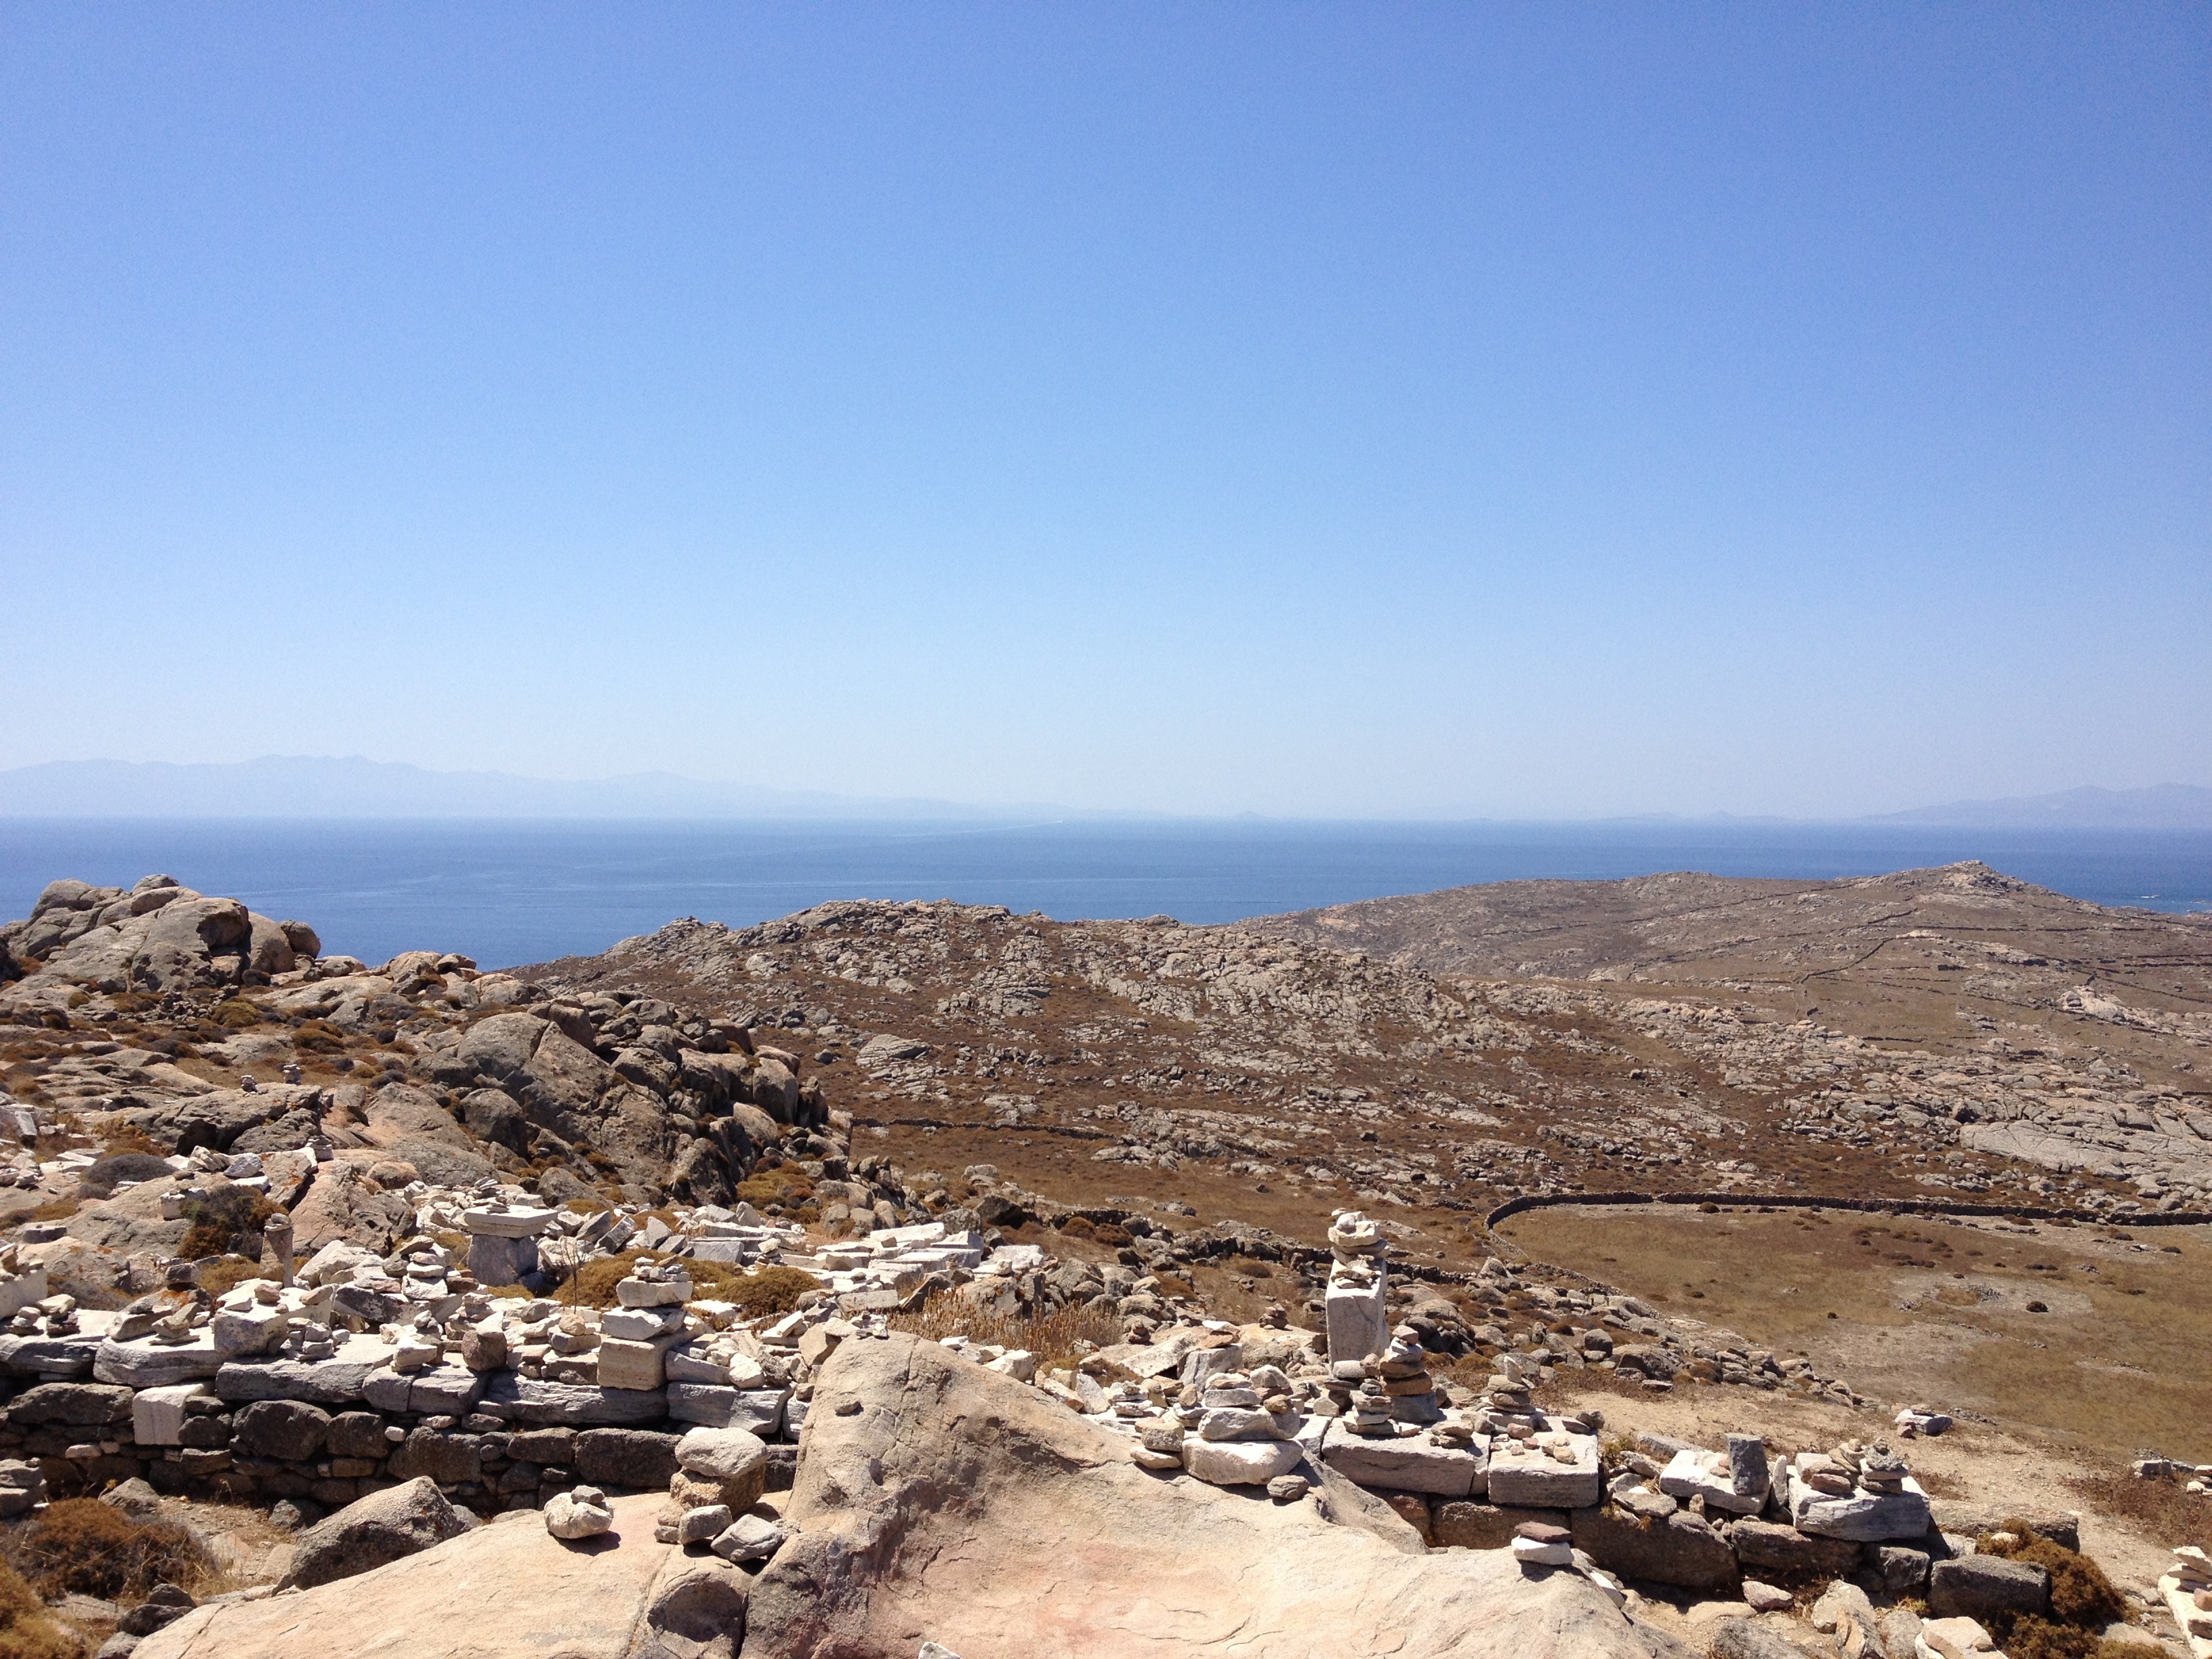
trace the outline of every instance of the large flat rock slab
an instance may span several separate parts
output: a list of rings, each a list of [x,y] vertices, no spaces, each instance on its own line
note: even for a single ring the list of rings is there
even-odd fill
[[[1342,1418],[1328,1423],[1321,1454],[1328,1464],[1361,1486],[1458,1498],[1480,1498],[1486,1492],[1486,1451],[1438,1447],[1419,1435],[1375,1440],[1352,1432]]]
[[[769,1565],[753,1591],[744,1659],[907,1659],[928,1638],[958,1653],[1060,1659],[1167,1659],[1216,1653],[1246,1659],[1644,1659],[1682,1651],[1662,1636],[1632,1626],[1600,1591],[1572,1571],[1524,1571],[1507,1552],[1407,1554],[1357,1526],[1330,1524],[1312,1498],[1279,1505],[1260,1493],[1144,1473],[1127,1460],[1126,1439],[1095,1428],[1042,1394],[908,1336],[846,1341],[818,1376],[787,1520],[803,1529]]]
[[[687,1559],[681,1550],[653,1542],[653,1517],[665,1495],[646,1494],[614,1500],[614,1532],[572,1545],[551,1539],[537,1511],[519,1512],[389,1565],[298,1593],[197,1609],[143,1642],[136,1651],[143,1659],[657,1659],[690,1650],[660,1641],[651,1612],[682,1601],[696,1623],[702,1597],[669,1595],[677,1580],[720,1567]],[[721,1569],[732,1576],[717,1610],[708,1599],[708,1620],[734,1629],[741,1620],[735,1570]]]

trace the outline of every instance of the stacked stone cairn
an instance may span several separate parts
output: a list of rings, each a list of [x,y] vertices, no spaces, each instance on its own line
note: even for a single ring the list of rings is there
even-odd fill
[[[1498,1368],[1486,1379],[1486,1393],[1475,1421],[1476,1431],[1486,1435],[1504,1435],[1517,1440],[1526,1440],[1545,1427],[1546,1417],[1532,1402],[1531,1362],[1517,1353],[1499,1353],[1494,1363]]]
[[[642,1391],[658,1389],[665,1383],[665,1355],[684,1334],[684,1305],[694,1296],[694,1285],[679,1261],[661,1264],[642,1257],[616,1288],[617,1306],[600,1316],[596,1379],[600,1387]]]
[[[1826,1453],[1802,1452],[1792,1462],[1788,1485],[1788,1502],[1792,1522],[1802,1533],[1863,1542],[1920,1537],[1927,1531],[1930,1511],[1925,1493],[1911,1479],[1907,1463],[1886,1442],[1841,1443]]]
[[[0,1520],[14,1520],[44,1509],[47,1502],[46,1483],[40,1464],[34,1461],[14,1458],[0,1460]]]
[[[1217,1486],[1265,1485],[1295,1470],[1305,1455],[1296,1437],[1303,1420],[1288,1399],[1289,1381],[1277,1367],[1266,1366],[1251,1374],[1236,1370],[1215,1371],[1206,1379],[1195,1413],[1185,1411],[1187,1431],[1181,1446],[1182,1466],[1191,1475]]]
[[[1657,1481],[1661,1493],[1686,1504],[1698,1501],[1707,1514],[1718,1511],[1737,1516],[1755,1515],[1764,1508],[1771,1486],[1771,1468],[1765,1443],[1759,1436],[1732,1433],[1727,1437],[1727,1450],[1721,1454],[1688,1447],[1677,1453],[1662,1472]]]
[[[554,1222],[553,1209],[510,1199],[495,1179],[487,1178],[475,1188],[475,1200],[462,1211],[461,1222],[470,1238],[467,1262],[469,1272],[482,1284],[495,1286],[518,1285],[540,1272],[538,1239]]]
[[[1385,1247],[1377,1224],[1358,1211],[1336,1212],[1328,1235],[1333,1259],[1324,1304],[1328,1356],[1333,1362],[1368,1358],[1382,1352],[1389,1340],[1385,1306],[1387,1276],[1384,1262]]]
[[[2193,1546],[2177,1547],[2166,1572],[2157,1580],[2157,1588],[2188,1643],[2194,1659],[2212,1659],[2212,1560],[2202,1548]]]
[[[1474,1427],[1490,1437],[1487,1475],[1490,1501],[1500,1504],[1573,1509],[1596,1504],[1601,1481],[1598,1445],[1588,1419],[1554,1423],[1531,1399],[1533,1362],[1518,1355],[1499,1355]]]
[[[1382,1353],[1367,1362],[1389,1399],[1391,1416],[1398,1421],[1423,1426],[1440,1422],[1444,1416],[1418,1334],[1411,1326],[1400,1326],[1392,1332],[1389,1344]]]
[[[760,1439],[744,1430],[698,1427],[687,1431],[674,1449],[678,1468],[671,1483],[670,1498],[656,1524],[657,1541],[707,1549],[736,1564],[767,1559],[789,1534],[773,1516],[757,1509],[765,1492],[769,1470],[769,1449]]]

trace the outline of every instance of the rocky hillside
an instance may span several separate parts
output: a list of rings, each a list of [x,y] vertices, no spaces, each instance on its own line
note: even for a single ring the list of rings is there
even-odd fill
[[[97,1122],[155,1153],[276,1152],[324,1139],[376,1185],[394,1188],[420,1176],[449,1185],[526,1173],[551,1199],[611,1191],[636,1202],[726,1200],[787,1128],[825,1121],[823,1097],[796,1054],[754,1042],[744,1027],[634,995],[561,999],[511,974],[480,974],[467,958],[431,951],[408,951],[374,969],[351,957],[323,954],[311,927],[258,916],[234,900],[204,896],[157,875],[124,892],[63,880],[45,889],[30,917],[0,928],[15,981],[0,989],[0,1079],[15,1101],[55,1121]]]
[[[1966,869],[1890,878],[1890,887],[1787,899],[1793,931],[1754,948],[1805,963],[1794,979],[1746,980],[1750,921],[1667,922],[1678,945],[1736,939],[1713,979],[1683,982],[1457,975],[1315,939],[1306,923],[1193,928],[1170,921],[1065,922],[955,904],[837,903],[749,929],[685,920],[606,953],[531,970],[571,994],[616,988],[695,1000],[723,1018],[785,1030],[860,1118],[885,1130],[926,1131],[945,1163],[994,1162],[1042,1191],[1077,1202],[1099,1187],[1285,1226],[1321,1197],[1381,1207],[1449,1252],[1454,1220],[1522,1194],[1594,1189],[1723,1188],[2189,1206],[2212,1196],[2212,1116],[2193,1067],[2207,1041],[2189,1015],[2160,1012],[2145,1030],[2103,978],[2082,988],[2080,964],[1965,933],[1963,915],[1993,939],[2039,923],[2029,942],[2047,950],[2062,916],[2080,939],[2124,939],[2136,921]],[[2166,948],[2174,984],[2203,977],[2179,947],[2203,944],[2206,929],[2161,921],[2145,928]]]
[[[428,950],[372,966],[322,951],[314,931],[151,876],[128,892],[60,881],[0,934],[0,1125],[18,1145],[1,1162],[0,1652],[149,1659],[438,1641],[465,1600],[471,1651],[689,1659],[812,1653],[1159,1652],[1747,1655],[1978,1651],[1970,1636],[2179,1640],[2202,1559],[2131,1528],[2051,1507],[2046,1440],[1954,1446],[1996,1424],[1863,1393],[1834,1362],[1704,1322],[1702,1291],[1638,1293],[1515,1255],[1480,1220],[1501,1197],[1626,1185],[1741,1191],[1743,1205],[1705,1204],[1722,1229],[1774,1190],[1961,1198],[2057,1192],[2122,1220],[2191,1195],[2202,1115],[2111,1061],[2045,1038],[2033,1103],[2071,1147],[2147,1097],[2138,1127],[2060,1179],[1975,1131],[2023,1121],[2024,1073],[1905,1049],[1711,988],[1450,976],[1257,930],[1054,921],[956,904],[839,903],[744,931],[686,920],[597,957],[498,974]],[[2160,1516],[2194,1528],[2207,1467],[2166,1457],[2142,1465]],[[1962,1501],[1934,1494],[1890,1441],[1956,1432],[1936,1461]],[[2134,1575],[2128,1591],[2074,1596],[2090,1540]],[[2152,1249],[2117,1225],[2095,1230],[2117,1274]]]

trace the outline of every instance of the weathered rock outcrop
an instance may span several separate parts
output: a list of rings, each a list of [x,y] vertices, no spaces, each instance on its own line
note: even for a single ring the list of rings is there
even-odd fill
[[[392,1565],[295,1595],[200,1607],[148,1638],[136,1650],[143,1659],[296,1659],[302,1655],[438,1654],[450,1659],[513,1659],[520,1655],[559,1655],[561,1659],[728,1659],[743,1629],[745,1576],[714,1557],[693,1558],[653,1540],[653,1515],[664,1498],[647,1495],[614,1500],[614,1530],[571,1545],[550,1537],[537,1512],[520,1512]]]
[[[281,1587],[307,1589],[365,1573],[418,1553],[466,1531],[471,1522],[446,1500],[430,1478],[419,1477],[358,1500],[329,1516],[301,1536]]]
[[[1283,1504],[1189,1481],[1165,1484],[1128,1462],[1125,1442],[1075,1419],[1030,1389],[908,1336],[844,1343],[820,1374],[787,1522],[799,1528],[754,1587],[745,1656],[907,1654],[926,1635],[957,1652],[1097,1656],[1233,1653],[1258,1659],[1376,1655],[1638,1659],[1680,1651],[1668,1640],[1631,1625],[1599,1590],[1574,1572],[1525,1571],[1508,1553],[1401,1554],[1363,1529],[1328,1525],[1312,1502]]]
[[[43,961],[42,975],[66,982],[113,992],[134,989],[163,991],[241,982],[249,969],[267,975],[290,970],[295,955],[282,923],[252,912],[234,899],[204,897],[165,876],[149,876],[128,892],[67,879],[49,884],[9,945],[15,954]]]

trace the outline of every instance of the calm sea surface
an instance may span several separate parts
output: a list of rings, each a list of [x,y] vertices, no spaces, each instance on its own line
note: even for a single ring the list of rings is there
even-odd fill
[[[963,824],[348,821],[66,820],[0,818],[0,919],[23,915],[44,884],[62,875],[122,885],[153,871],[319,928],[326,948],[378,962],[404,948],[454,949],[495,967],[596,951],[685,915],[742,926],[836,898],[948,898],[1069,919],[1168,915],[1198,924],[1473,883],[1534,878],[1613,878],[1686,868],[1735,876],[1830,878],[1979,859],[2006,872],[2083,899],[2176,911],[2212,909],[2212,834],[1756,824],[1375,824],[1226,821],[978,827]]]

